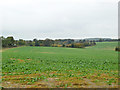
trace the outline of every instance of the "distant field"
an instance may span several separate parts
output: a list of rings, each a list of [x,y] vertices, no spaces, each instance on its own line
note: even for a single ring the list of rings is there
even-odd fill
[[[89,88],[96,87],[94,88],[109,87],[117,87],[118,81],[118,54],[119,53],[114,50],[117,45],[117,42],[98,42],[96,46],[93,46],[85,48],[73,48],[53,47],[23,47],[13,48],[6,50],[2,52],[2,81],[3,79],[2,86],[5,87],[24,87],[28,88],[32,87],[37,88],[45,88],[56,87],[63,88],[67,87],[78,88],[84,87],[83,88]]]

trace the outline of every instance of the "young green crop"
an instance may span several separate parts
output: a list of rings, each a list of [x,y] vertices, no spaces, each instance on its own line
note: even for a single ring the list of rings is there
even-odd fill
[[[117,45],[117,42],[98,42],[96,46],[88,47],[83,49],[77,48],[73,48],[53,47],[24,47],[12,48],[2,52],[2,72],[3,72],[2,76],[17,75],[41,74],[41,76],[44,72],[44,75],[39,78],[45,79],[48,78],[60,78],[61,80],[70,79],[68,78],[78,77],[78,79],[79,80],[83,80],[79,77],[83,77],[86,76],[86,78],[91,78],[91,76],[95,73],[97,73],[98,78],[99,77],[103,74],[101,73],[106,73],[110,76],[116,76],[116,78],[118,74],[113,71],[118,71],[118,52],[117,52],[114,50]],[[33,79],[32,81],[27,83],[28,85],[38,81],[40,79]],[[110,80],[106,81],[107,84],[110,84],[115,82],[115,80],[108,79]],[[65,84],[64,87],[66,87],[69,85]],[[50,72],[56,72],[54,73],[50,74],[52,73]],[[59,84],[57,87],[59,86],[60,88]]]

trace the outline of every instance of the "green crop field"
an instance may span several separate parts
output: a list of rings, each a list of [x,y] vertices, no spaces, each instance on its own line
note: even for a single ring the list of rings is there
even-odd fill
[[[53,47],[30,47],[24,46],[26,47],[20,47],[3,50],[2,55],[2,86],[5,87],[19,87],[32,88],[30,87],[37,88],[50,88],[50,87],[54,88],[58,87],[59,88],[68,88],[66,87],[73,88],[89,88],[96,87],[94,88],[108,87],[112,88],[113,87],[117,87],[118,81],[118,52],[114,50],[117,45],[117,42],[98,42],[96,46],[92,46],[84,48],[73,48]]]

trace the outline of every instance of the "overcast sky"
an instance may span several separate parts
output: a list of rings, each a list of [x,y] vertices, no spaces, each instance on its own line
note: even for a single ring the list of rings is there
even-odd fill
[[[20,39],[18,38],[26,39],[26,40],[35,38],[39,39],[52,38],[50,39],[67,38],[79,39],[84,38],[95,38],[99,37],[108,38],[118,38],[118,0],[0,0],[0,31],[3,31],[0,34],[6,37],[9,36],[14,36],[15,39]]]

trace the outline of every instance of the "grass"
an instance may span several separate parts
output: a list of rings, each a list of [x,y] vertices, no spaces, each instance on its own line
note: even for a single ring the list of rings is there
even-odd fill
[[[114,50],[117,45],[117,42],[98,42],[96,46],[88,47],[83,49],[77,48],[72,48],[52,47],[23,47],[13,48],[6,50],[2,52],[2,69],[3,83],[3,87],[7,87],[7,86],[6,82],[12,82],[11,86],[14,87],[15,82],[20,84],[20,87],[24,87],[22,86],[28,87],[28,85],[32,86],[33,87],[80,87],[88,87],[92,86],[94,87],[99,86],[105,84],[107,88],[108,87],[112,87],[109,85],[116,87],[118,78],[118,54],[119,53]]]

